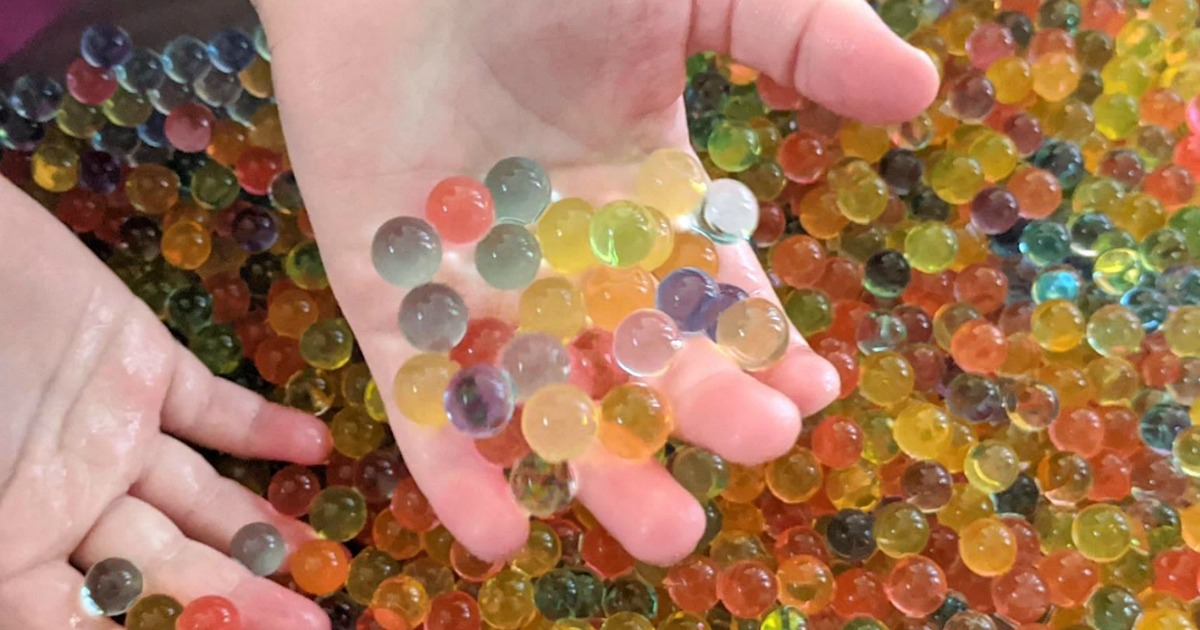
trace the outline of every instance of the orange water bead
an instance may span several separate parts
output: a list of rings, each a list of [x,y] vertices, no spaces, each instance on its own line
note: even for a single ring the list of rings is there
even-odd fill
[[[861,264],[850,259],[838,256],[828,257],[825,270],[817,284],[816,288],[822,291],[832,300],[858,300],[862,294],[862,283],[863,269]]]
[[[1122,0],[1089,0],[1081,6],[1081,29],[1096,30],[1101,31],[1115,38],[1128,19],[1128,9],[1126,3]]]
[[[837,192],[823,183],[792,196],[792,208],[801,225],[808,234],[816,238],[831,239],[839,235],[849,223],[849,219],[839,210],[837,203]]]
[[[679,608],[685,611],[700,614],[705,613],[718,602],[717,589],[717,575],[720,570],[716,562],[706,556],[693,555],[669,568],[663,582],[670,598]]]
[[[202,266],[209,258],[212,252],[213,242],[209,230],[203,226],[192,222],[181,222],[173,225],[164,231],[161,238],[161,250],[163,259],[173,266],[187,270],[195,270]]]
[[[212,295],[213,305],[213,319],[218,322],[225,323],[236,321],[248,313],[251,305],[251,295],[248,285],[238,274],[231,272],[225,272],[210,276],[203,281],[203,286]]]
[[[1045,583],[1050,603],[1064,607],[1072,607],[1081,605],[1087,601],[1093,591],[1099,583],[1100,575],[1100,566],[1073,549],[1062,549],[1051,553],[1039,561],[1037,567],[1040,574]]]
[[[295,339],[272,335],[258,344],[254,356],[255,366],[265,380],[277,386],[283,386],[294,374],[302,369],[307,365],[300,352],[299,342]]]
[[[1111,452],[1103,452],[1089,460],[1093,482],[1088,494],[1088,499],[1095,502],[1108,501],[1117,501],[1129,496],[1132,489],[1132,465],[1128,460],[1121,456]]]
[[[374,519],[370,532],[372,545],[391,556],[397,560],[405,560],[413,558],[422,551],[422,541],[420,535],[400,525],[390,510],[383,510]]]
[[[1026,54],[1031,62],[1041,57],[1055,53],[1064,53],[1074,55],[1076,48],[1074,37],[1062,29],[1054,28],[1040,29],[1032,36],[1026,49]]]
[[[856,423],[848,417],[835,415],[825,417],[812,432],[812,452],[823,465],[836,469],[848,468],[857,462],[863,450],[864,439],[862,431]]]
[[[1190,549],[1171,549],[1160,553],[1153,559],[1154,589],[1173,594],[1186,602],[1197,598],[1200,572],[1200,554]]]
[[[258,147],[251,147],[242,151],[235,164],[235,173],[242,188],[251,194],[264,195],[268,192],[273,181],[283,170],[283,162],[279,154],[269,149]]]
[[[319,307],[316,301],[310,293],[299,289],[286,289],[268,300],[268,323],[277,334],[298,339],[309,327],[319,319]]]
[[[456,540],[451,545],[449,557],[451,567],[457,575],[466,581],[474,583],[481,583],[494,576],[504,568],[504,563],[488,561],[473,554]]]
[[[1194,135],[1189,135],[1177,142],[1174,147],[1173,152],[1173,158],[1175,163],[1185,168],[1195,176],[1200,175],[1200,136]]]
[[[993,373],[1003,364],[1007,356],[1008,348],[1007,338],[998,327],[986,320],[976,319],[962,324],[952,336],[950,349],[951,355],[959,366],[965,371],[983,374]]]
[[[1038,0],[1001,0],[1000,7],[1006,11],[1012,11],[1021,13],[1032,20],[1036,18],[1040,3]]]
[[[657,282],[652,274],[638,267],[623,268],[595,267],[584,276],[581,288],[589,315],[595,325],[607,330],[613,330],[630,314],[639,309],[653,309],[655,305]]]
[[[337,542],[320,539],[313,539],[301,543],[289,560],[292,576],[299,588],[314,595],[325,595],[336,591],[344,585],[349,575],[351,558],[345,547]]]
[[[692,231],[679,233],[675,235],[673,248],[666,261],[653,271],[660,280],[676,269],[684,267],[693,267],[704,271],[713,277],[717,276],[720,267],[718,253],[716,246],[713,242],[702,234]]]
[[[719,598],[729,612],[739,617],[756,618],[762,615],[774,605],[778,594],[776,576],[764,563],[754,560],[743,560],[730,565],[718,575],[716,590]]]
[[[1142,447],[1139,430],[1139,416],[1131,409],[1126,407],[1110,406],[1100,409],[1101,416],[1104,422],[1104,431],[1103,444],[1105,450],[1127,456],[1139,451]]]
[[[1063,194],[1061,186],[1057,178],[1047,171],[1034,167],[1026,167],[1017,170],[1009,179],[1006,184],[1009,191],[1018,201],[1020,216],[1031,219],[1045,218],[1054,212],[1062,202]]]
[[[400,481],[395,488],[390,507],[392,513],[398,523],[411,530],[418,532],[427,532],[437,524],[437,518],[428,500],[418,487],[414,479],[409,477]]]
[[[1168,385],[1178,381],[1182,373],[1182,362],[1180,358],[1168,350],[1145,352],[1138,366],[1141,377],[1145,385],[1152,388],[1165,389]]]
[[[832,603],[835,593],[835,579],[833,573],[823,560],[811,555],[795,555],[781,561],[776,576],[778,581],[779,601],[783,604],[796,607],[811,616],[825,609]]]
[[[885,588],[889,600],[895,608],[909,617],[921,617],[931,614],[940,608],[947,596],[948,586],[946,577],[939,565],[928,558],[918,555],[912,555],[902,559],[893,566],[886,579]]]
[[[1087,458],[1091,457],[1099,453],[1103,445],[1104,429],[1102,418],[1098,412],[1090,408],[1082,407],[1069,410],[1063,413],[1050,425],[1048,433],[1051,441],[1060,450],[1073,452]]]
[[[266,320],[266,311],[258,310],[249,313],[235,322],[234,327],[242,345],[243,357],[253,360],[258,345],[272,335],[272,331]]]
[[[1140,99],[1139,110],[1144,123],[1161,126],[1170,129],[1174,129],[1185,123],[1186,101],[1176,92],[1167,88],[1152,88],[1144,93]]]
[[[530,447],[525,439],[521,424],[521,411],[519,407],[512,420],[505,425],[501,432],[488,438],[476,439],[474,443],[476,450],[486,459],[493,464],[506,468],[510,468],[518,461],[530,452]]]
[[[955,278],[953,287],[955,297],[958,301],[970,303],[982,314],[986,315],[996,311],[1003,307],[1007,299],[1009,285],[1007,276],[1002,270],[994,266],[983,264],[972,264],[960,271]]]
[[[427,630],[480,630],[482,623],[481,614],[476,600],[468,594],[458,590],[454,590],[443,593],[432,599],[429,611],[424,624]]]
[[[825,249],[820,242],[811,237],[803,235],[795,235],[780,242],[771,249],[770,255],[772,270],[784,283],[797,288],[807,288],[813,286],[823,275],[827,261]]]
[[[868,304],[858,300],[839,300],[833,304],[833,322],[826,331],[828,335],[853,346],[857,340],[857,330],[859,322],[874,309]]]
[[[814,135],[801,132],[796,132],[787,136],[780,145],[776,155],[776,158],[788,179],[799,184],[811,184],[822,178],[831,164],[831,156],[829,150],[821,139]]]
[[[212,127],[212,134],[209,144],[206,149],[206,153],[213,159],[224,166],[232,167],[249,145],[247,138],[248,131],[244,126],[232,120],[226,119],[218,119]]]
[[[954,284],[955,274],[949,270],[932,274],[914,271],[909,285],[901,295],[901,301],[920,308],[930,315],[934,314],[943,306],[954,301]]]
[[[842,572],[835,579],[836,589],[831,609],[846,618],[862,615],[866,615],[878,619],[884,619],[890,614],[891,604],[886,594],[883,581],[874,573],[862,568],[855,567]]]
[[[1153,171],[1145,177],[1142,183],[1143,190],[1156,198],[1166,207],[1173,208],[1186,204],[1191,200],[1195,192],[1195,181],[1191,173],[1186,169],[1178,165],[1168,164]]]

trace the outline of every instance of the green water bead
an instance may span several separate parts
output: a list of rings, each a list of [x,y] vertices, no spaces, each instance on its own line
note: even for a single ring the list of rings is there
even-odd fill
[[[512,290],[524,288],[533,281],[541,264],[542,254],[540,246],[534,235],[522,225],[510,223],[497,223],[476,246],[474,257],[477,273],[492,287],[503,290]]]
[[[345,366],[351,359],[354,348],[354,336],[347,321],[341,318],[318,320],[302,333],[299,345],[301,357],[312,367],[328,370],[334,370]]]
[[[919,224],[908,231],[904,243],[905,256],[913,268],[926,273],[936,273],[949,267],[954,261],[958,251],[958,238],[953,228],[939,221],[928,221]]]
[[[1141,261],[1146,268],[1160,273],[1175,265],[1187,262],[1189,258],[1189,250],[1187,240],[1183,233],[1178,230],[1168,227],[1150,233],[1143,240],[1138,249]]]
[[[807,630],[809,624],[807,616],[800,610],[794,607],[785,605],[774,608],[764,616],[759,624],[760,630]]]
[[[236,330],[231,326],[224,324],[211,324],[201,329],[191,338],[189,346],[192,351],[209,370],[217,374],[228,374],[237,369],[242,357],[242,344]]]
[[[753,166],[759,159],[762,149],[758,135],[754,128],[748,123],[736,120],[724,120],[717,125],[708,137],[707,148],[709,158],[716,166],[729,173],[741,172]]]
[[[211,323],[213,314],[213,297],[202,285],[191,285],[173,292],[167,302],[167,308],[168,324],[188,335],[192,334]]]
[[[706,501],[714,498],[721,494],[729,483],[730,472],[725,460],[716,454],[701,448],[688,446],[680,449],[673,456],[670,466],[671,474],[681,486],[700,501]]]
[[[360,533],[366,523],[368,512],[366,502],[362,494],[357,489],[340,486],[333,486],[323,490],[313,498],[309,512],[309,522],[318,535],[329,540],[344,542],[352,539]]]
[[[1086,332],[1086,337],[1089,344],[1099,354],[1110,357],[1124,357],[1139,351],[1145,334],[1140,318],[1127,307],[1117,304],[1109,304],[1098,309],[1089,317]]]
[[[311,241],[304,241],[294,246],[288,253],[284,262],[284,270],[290,280],[297,286],[306,290],[321,290],[327,288],[329,284],[322,258],[316,243]]]
[[[153,106],[147,97],[139,94],[122,89],[118,89],[101,107],[103,113],[112,124],[123,127],[135,127],[146,122],[153,111]]]
[[[629,201],[614,201],[600,208],[592,217],[589,227],[589,240],[593,253],[597,259],[609,266],[625,268],[635,265],[646,258],[653,251],[658,235],[658,223],[653,215],[645,207]]]
[[[206,162],[192,174],[190,185],[192,195],[196,202],[205,207],[216,210],[224,209],[236,201],[240,193],[240,187],[236,176],[234,172],[215,161],[211,160]]]
[[[1140,263],[1140,258],[1136,250],[1128,248],[1116,248],[1101,253],[1095,260],[1092,277],[1096,285],[1104,292],[1110,295],[1119,296],[1141,284],[1143,276],[1143,270]]]
[[[1129,591],[1118,586],[1106,585],[1097,589],[1088,600],[1087,607],[1088,616],[1097,630],[1130,630],[1142,612],[1142,607],[1135,595]]]
[[[828,328],[833,322],[832,304],[827,295],[821,291],[809,289],[799,289],[789,294],[784,300],[784,310],[789,319],[802,335],[807,336],[820,332]]]

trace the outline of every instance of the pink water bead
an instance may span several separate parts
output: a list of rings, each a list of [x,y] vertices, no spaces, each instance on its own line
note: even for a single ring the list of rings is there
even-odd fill
[[[206,150],[212,136],[212,130],[216,120],[214,115],[206,106],[196,103],[186,103],[176,107],[167,115],[164,127],[165,135],[172,146],[181,151],[188,152],[197,152]]]
[[[434,186],[427,199],[424,218],[436,229],[443,240],[451,243],[466,244],[475,242],[482,238],[495,221],[495,211],[494,202],[490,192],[484,184],[470,177],[456,176],[444,179]]]
[[[1013,55],[1016,50],[1016,42],[1010,30],[1003,25],[993,22],[981,22],[974,30],[966,41],[966,50],[972,66],[979,70],[984,71],[997,60],[1007,56]]]
[[[82,104],[96,106],[102,104],[115,94],[118,84],[111,70],[94,67],[82,59],[76,59],[68,68],[66,75],[66,86],[72,97]]]

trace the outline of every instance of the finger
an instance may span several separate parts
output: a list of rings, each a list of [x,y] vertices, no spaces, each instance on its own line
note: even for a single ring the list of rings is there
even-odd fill
[[[188,441],[247,458],[281,460],[302,464],[319,464],[328,456],[332,442],[327,426],[315,417],[266,401],[260,396],[231,382],[215,377],[193,356],[180,348],[181,354],[167,394],[163,412],[163,425],[165,430]]]
[[[80,595],[85,577],[78,571],[61,561],[41,565],[0,581],[0,609],[4,615],[0,627],[21,628],[27,630],[58,630],[62,628],[71,628],[77,630],[117,630],[121,627],[107,617],[94,616],[84,610]]]
[[[578,480],[578,498],[605,528],[633,556],[645,562],[660,566],[668,566],[680,560],[695,549],[705,530],[705,513],[697,501],[681,487],[661,465],[652,460],[623,460],[598,447],[591,449],[583,459],[572,464]]]
[[[314,537],[313,531],[303,523],[280,514],[263,498],[254,494],[236,482],[219,475],[202,456],[178,440],[164,436],[157,447],[157,452],[129,493],[143,500],[159,510],[170,519],[189,537],[225,553],[229,552],[231,541],[239,529],[249,524],[259,522],[269,523],[278,529],[287,543],[289,554],[302,542]]]
[[[840,379],[838,373],[828,361],[811,350],[805,340],[790,323],[790,343],[788,351],[780,361],[771,367],[754,373],[755,377],[790,398],[805,417],[817,412],[837,398],[840,390]],[[783,308],[760,263],[750,247],[740,244],[736,246],[724,246],[719,249],[720,262],[719,281],[741,287],[752,296],[768,299]]]
[[[146,593],[168,594],[184,604],[204,595],[218,595],[228,598],[238,608],[244,627],[268,630],[326,630],[329,626],[328,618],[314,602],[266,579],[256,577],[239,564],[212,548],[187,538],[167,517],[147,503],[132,497],[123,497],[116,500],[100,518],[72,557],[74,563],[86,567],[109,557],[123,557],[142,570]]]
[[[792,447],[800,432],[801,417],[796,405],[783,394],[769,387],[743,371],[725,356],[706,338],[694,337],[689,339],[674,360],[671,368],[656,384],[671,402],[676,422],[675,434],[682,439],[712,451],[735,463],[756,464],[782,455]]]
[[[693,0],[689,50],[714,50],[730,54],[744,64],[760,69],[780,84],[792,87],[835,112],[870,122],[895,122],[912,118],[925,109],[936,95],[939,81],[933,62],[923,53],[911,47],[886,27],[867,3],[860,0]]]

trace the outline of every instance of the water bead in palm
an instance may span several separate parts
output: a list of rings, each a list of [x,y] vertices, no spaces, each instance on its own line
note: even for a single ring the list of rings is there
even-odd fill
[[[287,545],[278,529],[267,523],[253,523],[238,530],[230,544],[230,556],[241,563],[255,575],[264,576],[272,575],[283,566],[287,555]]]
[[[544,169],[536,161],[523,157],[510,157],[498,161],[488,172],[484,181],[494,200],[497,220],[501,222],[511,222],[519,224],[530,224],[536,221],[550,202],[552,192],[551,183]]]
[[[460,431],[475,438],[490,437],[500,432],[513,415],[516,396],[508,373],[492,365],[482,364],[465,368],[453,376],[447,386],[444,398],[446,412],[452,425]]]
[[[98,562],[89,568],[83,582],[81,597],[86,609],[93,614],[112,617],[126,613],[138,598],[143,594],[143,576],[140,570],[128,560],[121,558],[110,558]]]
[[[399,324],[405,338],[413,347],[423,351],[446,352],[458,344],[466,334],[468,319],[468,310],[463,298],[451,287],[438,283],[426,283],[411,290],[402,301],[399,314]]]

